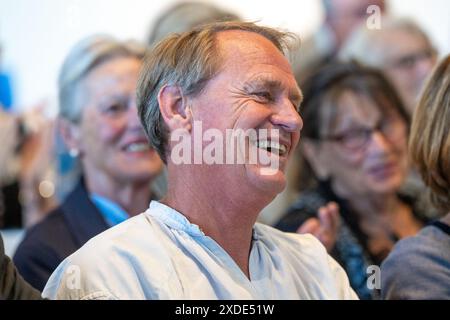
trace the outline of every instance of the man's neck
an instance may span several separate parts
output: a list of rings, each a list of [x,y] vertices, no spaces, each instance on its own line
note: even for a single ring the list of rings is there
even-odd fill
[[[189,174],[186,169],[181,176],[169,169],[169,184],[167,194],[161,202],[183,214],[192,223],[198,225],[205,234],[215,240],[233,259],[245,274],[249,277],[248,263],[251,246],[253,227],[259,213],[265,205],[261,200],[259,204],[254,200],[252,196],[242,197],[245,192],[238,196],[234,193],[238,190],[229,191],[225,186],[219,187],[203,184],[193,177],[197,176],[193,173]]]

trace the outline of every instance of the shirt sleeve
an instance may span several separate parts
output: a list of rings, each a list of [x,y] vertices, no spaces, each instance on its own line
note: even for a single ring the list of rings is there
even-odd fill
[[[349,281],[348,277],[346,273],[342,267],[328,254],[328,263],[336,283],[337,299],[342,300],[359,300],[357,295],[351,287]]]

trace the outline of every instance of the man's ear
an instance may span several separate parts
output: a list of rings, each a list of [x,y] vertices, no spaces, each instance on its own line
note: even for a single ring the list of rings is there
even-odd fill
[[[324,180],[328,178],[329,176],[328,168],[324,153],[321,149],[320,143],[307,138],[303,138],[302,143],[302,152],[304,156],[308,162],[318,178]]]
[[[80,127],[75,124],[65,119],[58,118],[57,122],[58,130],[62,137],[64,143],[72,156],[76,156],[80,154],[82,150],[80,135]]]
[[[192,127],[192,115],[191,110],[187,103],[187,100],[183,94],[180,86],[166,85],[162,87],[158,94],[158,101],[161,114],[167,126],[171,132],[177,129],[184,129],[190,132]]]

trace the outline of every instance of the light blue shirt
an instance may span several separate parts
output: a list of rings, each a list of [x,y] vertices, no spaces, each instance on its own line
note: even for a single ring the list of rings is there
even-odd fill
[[[94,193],[90,193],[90,198],[101,214],[109,226],[114,226],[128,219],[129,217],[128,213],[124,210],[117,204],[109,199]]]
[[[246,276],[224,249],[219,246],[213,239],[205,235],[197,225],[192,224],[180,213],[156,201],[152,201],[148,210],[144,213],[132,218],[94,237],[80,249],[64,260],[51,276],[43,292],[43,296],[52,299],[357,299],[342,268],[330,257],[317,239],[310,235],[288,234],[258,223],[254,227],[252,246],[249,261],[250,280]]]

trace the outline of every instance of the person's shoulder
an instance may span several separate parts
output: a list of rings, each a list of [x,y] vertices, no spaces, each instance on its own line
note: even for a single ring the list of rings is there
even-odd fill
[[[351,288],[346,274],[342,268],[327,252],[325,248],[317,238],[310,234],[300,234],[283,232],[269,226],[260,224],[255,224],[257,235],[274,257],[276,256],[293,266],[292,270],[302,279],[315,284],[317,297],[332,299],[356,299],[357,297]]]
[[[293,247],[298,250],[299,248],[304,249],[312,248],[313,249],[325,250],[325,249],[318,239],[310,234],[301,234],[290,232],[286,232],[262,223],[255,223],[255,229],[258,236],[266,241],[269,241],[281,245],[288,247]]]
[[[83,265],[85,260],[89,265],[93,265],[92,261],[105,260],[110,259],[113,253],[131,255],[135,252],[137,253],[142,250],[149,251],[157,251],[163,249],[157,230],[161,228],[159,222],[149,214],[151,209],[147,209],[146,211],[133,217],[98,234],[85,243],[81,248],[71,255],[71,260]]]
[[[49,232],[51,231],[55,232],[55,228],[58,229],[65,225],[64,215],[61,207],[57,207],[51,211],[40,221],[34,225],[29,228],[26,232],[24,239],[31,238],[45,238],[49,236]]]
[[[405,262],[413,262],[418,259],[425,259],[434,260],[433,255],[443,253],[441,249],[442,246],[446,247],[449,240],[445,238],[440,230],[433,226],[427,226],[420,231],[420,232],[413,236],[405,238],[397,242],[386,261],[400,259]]]
[[[414,236],[402,239],[398,241],[388,256],[383,262],[381,266],[383,274],[391,276],[398,273],[403,274],[405,270],[405,264],[409,265],[415,268],[420,267],[413,262],[418,258],[420,259],[420,255],[418,252],[419,248],[423,246],[428,240],[424,238],[418,234]],[[386,277],[383,278],[386,280]]]
[[[88,256],[93,255],[92,259],[99,259],[107,257],[112,251],[118,251],[125,250],[127,251],[134,250],[135,247],[139,247],[141,243],[145,242],[147,244],[150,240],[154,240],[155,235],[152,231],[154,222],[152,222],[150,217],[145,212],[130,218],[123,222],[104,231],[90,239],[84,246],[77,251],[77,256]],[[142,240],[146,238],[146,242]]]
[[[260,240],[269,248],[278,248],[275,250],[282,250],[283,254],[291,261],[300,261],[307,264],[311,263],[316,265],[321,264],[328,264],[328,254],[325,248],[317,238],[310,234],[302,234],[286,232],[281,231],[267,225],[259,224],[259,223],[255,225],[255,229]]]
[[[152,283],[157,283],[159,279],[152,279],[155,277],[164,280],[164,269],[159,267],[166,263],[169,258],[165,255],[164,248],[155,230],[155,223],[149,215],[142,213],[123,222],[97,235],[91,239],[83,246],[63,261],[51,276],[44,290],[44,296],[53,299],[125,299],[136,298],[136,296],[126,296],[130,293],[136,294],[138,288],[141,284],[140,273],[145,274],[145,282]],[[71,283],[71,277],[80,273],[79,289],[72,290],[66,286]],[[144,266],[153,266],[154,275],[146,273]]]
[[[400,240],[394,247],[390,254],[381,265],[382,275],[382,297],[389,299],[425,299],[430,298],[440,289],[441,283],[448,283],[450,276],[450,255],[448,250],[449,240],[441,237],[440,230],[432,226],[428,226],[421,230],[417,235]],[[447,297],[450,297],[450,292],[447,285],[444,289]]]
[[[62,210],[58,207],[49,213],[44,219],[28,229],[25,233],[24,237],[18,247],[15,254],[14,259],[16,261],[24,255],[26,256],[38,254],[42,256],[42,252],[53,252],[53,253],[61,251],[60,247],[65,245],[67,241],[71,241],[69,230],[65,222]]]
[[[35,287],[41,290],[50,275],[67,255],[76,250],[70,231],[65,223],[62,212],[57,208],[51,212],[41,221],[27,230],[22,240],[16,250],[13,259],[14,262],[21,275]]]

